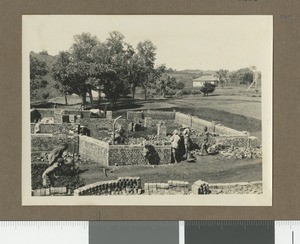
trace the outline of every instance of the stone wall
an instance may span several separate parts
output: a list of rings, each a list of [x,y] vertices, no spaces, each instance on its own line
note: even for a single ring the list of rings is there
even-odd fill
[[[253,149],[259,147],[260,145],[260,141],[257,137],[251,136],[210,136],[208,141],[208,145],[210,146],[220,144],[226,147],[245,148]],[[197,136],[192,136],[194,137],[191,137],[192,140],[200,149],[203,142],[203,138],[201,136],[195,137]]]
[[[105,164],[103,165],[108,165],[108,151],[109,147],[108,143],[89,137],[85,136],[79,136],[79,154],[83,157],[87,157],[92,160],[98,163]]]
[[[153,119],[154,120],[174,120],[175,118],[175,112],[161,111],[149,110],[145,110],[147,111],[143,111],[143,112],[145,118],[148,117]],[[128,111],[127,114],[127,120],[141,119],[142,117],[142,112],[140,111]]]
[[[74,191],[74,196],[95,195],[126,195],[141,194],[142,192],[141,185],[141,181],[140,177],[120,177],[116,180],[106,181],[101,181],[81,187],[75,190]]]
[[[171,180],[167,182],[169,183],[144,183],[144,188],[145,194],[150,195],[173,195],[180,194],[185,195],[189,193],[189,184],[188,182],[180,181],[173,181]]]
[[[245,135],[243,132],[232,129],[219,124],[215,124],[215,123],[200,119],[194,116],[190,116],[179,112],[176,112],[175,117],[175,121],[180,124],[183,125],[191,126],[191,128],[199,131],[203,131],[204,127],[206,126],[208,130],[208,132],[217,134],[222,135],[241,136]]]
[[[40,132],[41,134],[45,134],[50,133],[50,134],[57,133],[64,133],[69,131],[70,130],[77,130],[77,124],[65,123],[49,123],[43,124],[45,123],[40,123]],[[34,132],[34,128],[35,124],[33,123],[31,123],[31,134],[35,133]]]
[[[78,136],[55,135],[50,134],[31,134],[31,152],[50,151],[52,151],[55,147],[60,146],[65,143],[68,143],[69,147],[68,150],[73,153],[74,152],[78,153],[79,143]]]
[[[64,196],[69,195],[69,192],[67,188],[65,187],[52,187],[48,188],[44,188],[33,190],[32,191],[32,196]]]
[[[245,182],[229,183],[225,183],[209,184],[210,190],[211,190],[211,194],[262,194],[263,192],[262,181],[256,181],[254,182]]]
[[[136,145],[109,145],[109,158],[108,160],[110,165],[118,164],[119,165],[129,165],[146,164],[150,162],[144,157],[144,155],[145,150],[144,146]],[[154,150],[155,150],[159,157],[159,162],[154,162],[157,164],[166,164],[171,162],[171,147],[167,145],[168,146],[154,146]]]

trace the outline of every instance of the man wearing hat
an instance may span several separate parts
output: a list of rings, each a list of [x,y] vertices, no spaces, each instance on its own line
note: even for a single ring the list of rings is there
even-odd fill
[[[170,137],[171,145],[171,150],[172,156],[174,160],[175,163],[179,163],[179,159],[178,154],[179,143],[181,139],[179,135],[178,129],[177,131],[176,128],[173,132],[173,134],[171,138]]]

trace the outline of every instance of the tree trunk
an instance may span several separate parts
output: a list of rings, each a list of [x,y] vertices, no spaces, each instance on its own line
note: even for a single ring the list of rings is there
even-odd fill
[[[65,96],[65,105],[68,106],[67,95],[66,93]]]
[[[147,100],[147,87],[145,87],[144,90],[144,100]]]
[[[86,105],[86,92],[83,92],[81,96],[82,98],[82,103],[84,109]]]
[[[136,88],[134,84],[132,88],[132,92],[133,100],[135,97],[135,92]]]
[[[101,93],[101,91],[99,88],[98,93],[98,109],[100,109]]]
[[[92,91],[93,90],[89,89],[89,94],[91,106],[92,109],[93,107],[93,98]]]

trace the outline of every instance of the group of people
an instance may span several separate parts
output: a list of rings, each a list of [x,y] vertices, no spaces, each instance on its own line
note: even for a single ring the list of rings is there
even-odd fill
[[[170,139],[171,143],[172,162],[177,163],[181,161],[186,159],[188,162],[195,161],[195,159],[192,154],[191,152],[193,143],[190,137],[191,135],[191,131],[189,127],[185,127],[180,130],[174,129],[173,134]],[[205,125],[203,132],[201,136],[203,138],[201,146],[201,155],[208,155],[208,140],[209,136],[208,129]]]

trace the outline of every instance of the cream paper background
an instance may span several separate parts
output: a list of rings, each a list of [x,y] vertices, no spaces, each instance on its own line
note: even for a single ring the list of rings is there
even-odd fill
[[[273,67],[273,17],[260,15],[258,16],[229,16],[197,15],[193,16],[173,15],[167,16],[163,15],[141,16],[143,15],[131,16],[122,15],[116,16],[103,15],[99,16],[37,16],[24,15],[22,19],[22,205],[113,205],[126,206],[134,205],[145,206],[149,205],[164,206],[272,206],[272,144],[273,122],[272,117],[273,109],[272,105],[273,97],[272,77]],[[263,175],[263,194],[239,194],[209,195],[203,196],[199,195],[183,195],[147,196],[143,195],[139,196],[93,196],[71,197],[67,196],[63,197],[31,197],[31,179],[30,116],[29,55],[30,51],[37,51],[32,47],[37,47],[44,48],[42,39],[34,38],[33,33],[36,32],[38,37],[41,30],[37,29],[35,25],[39,17],[50,18],[74,18],[78,19],[91,17],[105,19],[113,18],[120,19],[120,21],[132,18],[143,26],[143,21],[152,21],[157,23],[161,23],[167,19],[175,22],[184,24],[189,22],[191,26],[196,26],[198,21],[212,18],[216,21],[228,20],[232,17],[236,26],[238,20],[248,18],[249,21],[257,21],[257,29],[261,31],[259,37],[253,33],[253,38],[244,39],[241,35],[241,41],[246,41],[255,53],[255,41],[259,39],[261,44],[259,49],[260,55],[264,57],[258,61],[258,68],[262,74],[262,137],[263,159],[262,167]],[[59,34],[55,40],[46,40],[49,42],[60,42]],[[183,31],[178,24],[177,26],[178,31]],[[156,40],[149,39],[155,43]],[[241,21],[241,25],[246,24]],[[229,55],[225,59],[229,60]],[[224,43],[224,48],[226,47],[226,43]]]

